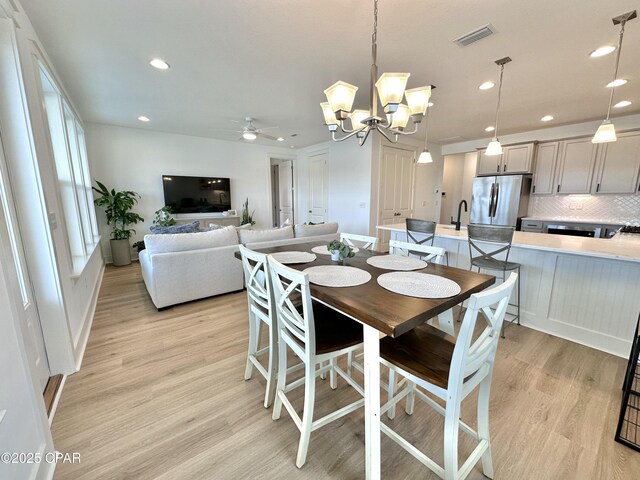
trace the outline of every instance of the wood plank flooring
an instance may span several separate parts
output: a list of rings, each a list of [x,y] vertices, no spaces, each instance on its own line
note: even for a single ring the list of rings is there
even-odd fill
[[[81,452],[81,464],[58,464],[55,478],[60,480],[181,479],[364,479],[364,430],[362,410],[312,433],[307,463],[300,471],[294,466],[299,435],[294,423],[284,411],[281,419],[273,423],[270,410],[263,409],[264,382],[257,372],[250,381],[243,381],[247,342],[246,298],[244,293],[229,294],[156,312],[143,285],[138,263],[125,267],[107,267],[82,370],[67,379],[52,427],[55,448],[62,452]],[[614,442],[625,360],[522,327],[509,327],[499,346],[491,396],[491,424],[495,479],[596,479],[640,479],[640,454]],[[427,448],[435,460],[442,461],[442,419],[418,401],[412,417],[400,410],[391,424],[420,448]],[[438,477],[383,435],[383,479],[434,479]],[[334,392],[325,381],[318,380],[317,417],[354,399],[356,394],[342,381]],[[465,400],[462,418],[475,426],[475,397]],[[461,436],[461,454],[471,451],[471,442]],[[468,478],[484,478],[478,465]],[[298,392],[297,405],[301,405],[303,391]]]

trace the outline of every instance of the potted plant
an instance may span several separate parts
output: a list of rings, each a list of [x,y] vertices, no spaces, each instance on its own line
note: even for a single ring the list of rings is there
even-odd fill
[[[247,197],[245,201],[243,204],[242,214],[241,225],[249,224],[254,225],[255,221],[253,220],[253,216],[255,212],[255,210],[254,210],[250,213],[249,214],[248,199]]]
[[[327,249],[331,252],[331,257],[332,261],[341,261],[347,258],[353,257],[355,254],[350,246],[338,240],[333,240],[327,245]]]
[[[155,212],[155,219],[153,220],[153,224],[159,226],[172,226],[176,224],[175,219],[171,216],[173,212],[171,206],[165,206]]]
[[[117,191],[114,189],[109,190],[105,185],[100,182],[96,181],[97,187],[92,187],[100,196],[93,201],[96,205],[104,208],[108,225],[112,227],[111,239],[110,241],[112,254],[113,264],[117,266],[127,265],[131,263],[131,247],[129,241],[131,235],[135,233],[135,230],[126,228],[131,225],[145,220],[139,215],[131,211],[140,197],[138,193],[131,191]]]

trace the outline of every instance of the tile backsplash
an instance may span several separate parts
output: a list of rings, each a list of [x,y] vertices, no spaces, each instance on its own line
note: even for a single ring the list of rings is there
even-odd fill
[[[543,218],[588,221],[607,223],[612,223],[640,225],[640,195],[555,195],[547,196],[535,195],[530,197],[529,210],[529,216]]]

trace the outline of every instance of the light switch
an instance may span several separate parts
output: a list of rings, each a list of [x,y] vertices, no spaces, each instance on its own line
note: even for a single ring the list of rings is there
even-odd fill
[[[363,208],[362,209],[366,208],[366,204],[365,202],[361,202],[360,204],[359,202],[359,208]]]

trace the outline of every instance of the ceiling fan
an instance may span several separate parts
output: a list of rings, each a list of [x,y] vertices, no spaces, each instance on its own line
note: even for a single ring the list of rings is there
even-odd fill
[[[251,117],[245,117],[245,123],[234,120],[231,121],[242,125],[242,130],[234,130],[234,132],[240,133],[241,137],[237,140],[242,140],[251,141],[255,140],[259,137],[269,140],[283,142],[285,138],[281,137],[275,137],[264,133],[266,130],[277,129],[278,127],[257,128],[254,124],[255,119]]]

